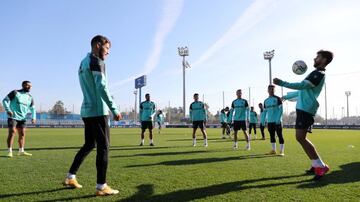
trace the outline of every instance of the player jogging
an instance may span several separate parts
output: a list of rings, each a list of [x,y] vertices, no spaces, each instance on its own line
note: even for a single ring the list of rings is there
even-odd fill
[[[81,108],[81,116],[84,122],[85,132],[85,143],[77,153],[75,157],[63,184],[66,186],[74,188],[83,188],[77,181],[76,174],[83,161],[92,150],[96,147],[96,162],[97,176],[96,195],[101,196],[118,194],[120,192],[107,185],[106,179],[108,164],[108,158],[110,137],[109,122],[108,116],[110,110],[114,116],[114,120],[118,121],[121,117],[120,113],[115,104],[108,89],[107,75],[105,69],[105,65],[104,61],[109,53],[111,42],[105,37],[97,34],[91,41],[91,51],[81,62],[78,73],[80,84],[83,95],[83,100]]]
[[[266,116],[266,112],[263,107],[262,103],[259,103],[258,105],[260,109],[260,129],[262,137],[262,140],[265,140],[265,135],[264,131],[265,125]]]
[[[162,126],[164,123],[164,116],[161,110],[160,109],[156,115],[156,121],[158,125],[158,134],[160,134]]]
[[[241,89],[240,89],[236,91],[237,99],[235,99],[232,103],[230,113],[230,118],[231,116],[233,121],[234,137],[234,144],[233,148],[236,149],[238,148],[238,139],[237,134],[240,129],[243,131],[247,145],[245,149],[246,150],[250,150],[250,139],[247,133],[246,128],[246,122],[248,121],[249,113],[249,109],[247,100],[241,98],[242,94],[242,93]]]
[[[258,121],[257,114],[254,110],[254,107],[250,107],[249,118],[250,116],[249,120],[250,118],[249,123],[249,137],[251,140],[251,132],[253,128],[254,130],[254,139],[256,139],[256,126]]]
[[[270,140],[272,148],[272,150],[267,154],[272,155],[276,154],[276,142],[275,133],[277,134],[279,141],[280,147],[280,151],[279,155],[284,157],[284,140],[282,132],[282,119],[283,109],[282,102],[281,98],[275,95],[274,93],[275,89],[275,85],[269,85],[268,88],[268,92],[269,96],[264,102],[264,106],[266,115],[267,125],[270,136]]]
[[[193,96],[194,102],[190,104],[190,111],[189,109],[190,117],[191,122],[192,120],[193,126],[193,131],[192,135],[193,141],[193,146],[196,146],[196,131],[199,127],[203,135],[204,141],[204,146],[207,147],[208,145],[207,137],[206,128],[205,124],[207,117],[205,106],[200,100],[199,102],[199,94],[197,93],[196,92]]]
[[[329,51],[319,50],[317,54],[316,58],[314,58],[314,64],[315,70],[310,73],[304,80],[298,83],[291,83],[281,80],[277,78],[274,79],[274,84],[292,89],[299,90],[288,94],[283,99],[290,99],[295,98],[297,99],[296,110],[296,138],[303,148],[305,152],[312,161],[312,168],[307,172],[311,172],[315,173],[315,180],[319,179],[323,176],[329,171],[329,166],[323,162],[311,141],[307,139],[307,132],[308,128],[312,125],[314,121],[314,117],[318,109],[319,105],[317,98],[321,91],[325,81],[325,69],[328,64],[332,61],[333,57],[333,53]]]
[[[227,109],[225,108],[221,110],[220,113],[219,117],[222,130],[222,139],[225,139],[226,138],[225,135],[228,126],[227,125],[227,114],[226,114],[228,110],[228,107]]]
[[[141,141],[140,146],[143,146],[144,144],[144,134],[147,128],[149,131],[150,146],[154,146],[153,139],[153,132],[152,134],[153,125],[152,118],[155,112],[155,103],[151,101],[150,100],[150,94],[146,93],[145,98],[146,100],[140,104],[140,111],[141,131]]]
[[[7,157],[11,158],[13,157],[12,148],[16,131],[18,132],[18,137],[19,149],[18,156],[31,156],[33,155],[24,151],[25,141],[26,119],[26,114],[30,111],[32,115],[32,123],[35,124],[36,120],[36,112],[33,97],[29,93],[32,86],[30,81],[22,81],[22,90],[14,90],[9,93],[3,100],[3,105],[8,116],[8,135],[7,142],[8,150]]]

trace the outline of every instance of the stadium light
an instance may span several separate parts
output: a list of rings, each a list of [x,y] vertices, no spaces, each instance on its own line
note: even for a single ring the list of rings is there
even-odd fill
[[[266,51],[262,54],[264,55],[264,59],[269,61],[269,83],[271,86],[272,82],[272,76],[271,65],[271,61],[274,56],[274,50],[270,50],[272,51]]]
[[[183,113],[184,119],[186,116],[186,102],[185,81],[185,69],[190,67],[189,63],[186,61],[185,57],[189,55],[189,50],[187,46],[183,47],[178,47],[178,54],[182,57],[183,57],[182,65],[183,67]]]
[[[347,98],[347,118],[349,118],[349,100],[348,99],[351,94],[351,91],[345,91],[345,94]]]

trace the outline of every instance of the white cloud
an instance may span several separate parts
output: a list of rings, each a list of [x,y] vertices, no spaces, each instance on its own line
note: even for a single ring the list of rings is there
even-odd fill
[[[198,60],[191,65],[192,67],[197,66],[204,63],[210,58],[218,51],[230,44],[241,37],[245,33],[249,30],[254,27],[271,13],[275,6],[276,5],[274,0],[257,0],[248,7],[244,12],[236,21],[228,31],[217,41],[204,53],[202,55]]]
[[[147,75],[151,73],[157,66],[160,59],[162,50],[166,39],[169,34],[173,29],[178,19],[182,12],[183,8],[184,0],[171,0],[173,1],[164,0],[164,4],[162,8],[162,17],[158,23],[156,32],[153,41],[153,46],[148,57],[144,66],[144,68],[141,72],[134,75],[130,77],[117,82],[111,85],[113,87],[117,87],[125,84],[129,82],[142,75]]]

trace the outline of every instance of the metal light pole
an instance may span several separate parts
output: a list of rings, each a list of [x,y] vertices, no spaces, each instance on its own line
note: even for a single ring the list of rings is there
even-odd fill
[[[347,98],[347,116],[349,119],[349,100],[348,99],[351,94],[351,91],[345,91],[345,94]]]
[[[178,47],[178,54],[182,57],[183,57],[182,65],[183,67],[183,109],[184,115],[183,113],[184,119],[186,116],[186,101],[185,84],[185,68],[190,68],[190,66],[185,59],[185,57],[189,55],[189,51],[187,46],[183,47]]]
[[[263,53],[264,57],[264,59],[269,61],[269,83],[271,86],[272,82],[272,76],[271,65],[271,61],[274,56],[274,50],[270,50],[272,51],[267,51]]]
[[[133,92],[135,96],[134,111],[134,121],[136,125],[137,117],[137,90],[134,90]]]

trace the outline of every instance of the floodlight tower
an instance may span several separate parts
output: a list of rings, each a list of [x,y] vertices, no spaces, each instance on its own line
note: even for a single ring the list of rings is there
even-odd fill
[[[271,61],[274,56],[274,50],[270,50],[272,51],[266,51],[262,54],[264,55],[264,59],[269,61],[269,85],[273,84],[272,83],[272,76],[271,65]]]
[[[345,94],[347,98],[347,118],[349,118],[349,99],[348,101],[350,94],[351,96],[351,91],[345,91]]]
[[[178,54],[183,58],[182,62],[183,70],[183,113],[184,119],[186,116],[186,102],[185,81],[185,70],[186,68],[190,68],[190,66],[186,60],[185,57],[189,55],[189,50],[187,46],[183,47],[178,47]]]

